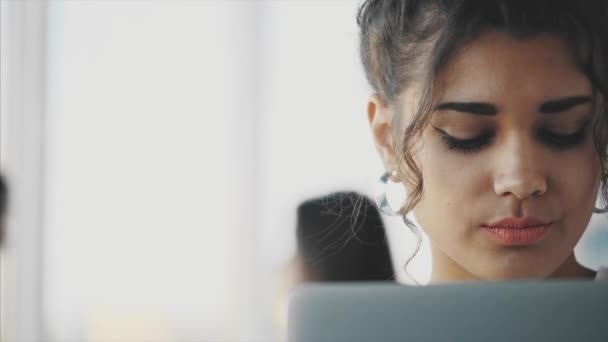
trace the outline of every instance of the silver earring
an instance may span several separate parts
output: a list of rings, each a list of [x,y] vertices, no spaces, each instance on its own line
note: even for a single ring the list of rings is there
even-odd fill
[[[386,189],[387,185],[390,180],[391,175],[395,177],[399,174],[396,170],[391,172],[385,172],[380,178],[381,187],[375,196],[375,200],[377,208],[383,213],[390,216],[400,216],[401,214],[399,210],[394,210],[390,205],[387,198],[387,194]]]
[[[593,209],[593,213],[598,214],[603,214],[608,213],[608,206],[606,207],[601,209],[599,208],[595,208]]]
[[[594,207],[593,212],[593,213],[598,214],[603,214],[608,213],[608,204],[606,207],[602,208],[598,208]],[[608,182],[608,173],[604,173],[601,177],[601,181],[603,184],[607,184],[605,183]]]

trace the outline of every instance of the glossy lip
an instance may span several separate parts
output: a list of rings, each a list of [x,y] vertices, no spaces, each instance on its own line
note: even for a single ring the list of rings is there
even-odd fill
[[[545,221],[541,219],[533,217],[525,217],[521,218],[513,217],[500,220],[494,223],[482,225],[482,227],[489,234],[490,238],[499,244],[506,246],[522,246],[535,244],[542,239],[549,230],[552,224],[552,222]]]

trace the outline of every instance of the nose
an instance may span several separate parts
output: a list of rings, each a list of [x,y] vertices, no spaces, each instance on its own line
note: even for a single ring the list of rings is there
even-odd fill
[[[527,142],[524,137],[512,138],[509,143],[505,144],[496,157],[496,167],[494,179],[494,191],[499,197],[514,196],[521,200],[525,199],[531,196],[539,196],[543,194],[547,191],[547,177],[541,151],[531,143]]]

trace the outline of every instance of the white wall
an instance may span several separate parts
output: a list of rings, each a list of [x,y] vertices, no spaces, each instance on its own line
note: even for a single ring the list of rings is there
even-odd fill
[[[352,189],[367,191],[381,170],[366,126],[365,107],[368,91],[358,60],[355,17],[357,2],[340,1],[320,2],[301,1],[101,2],[51,2],[49,49],[49,108],[47,158],[47,214],[45,242],[45,316],[50,335],[58,341],[105,337],[109,326],[154,324],[155,335],[178,341],[195,340],[265,340],[277,338],[273,304],[276,274],[294,253],[295,209],[301,200],[335,190]],[[136,323],[124,316],[139,317]]]

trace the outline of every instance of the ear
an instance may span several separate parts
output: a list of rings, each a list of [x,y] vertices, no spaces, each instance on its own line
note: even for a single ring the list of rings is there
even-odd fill
[[[392,111],[385,103],[378,94],[373,94],[370,98],[367,107],[367,113],[375,145],[378,153],[383,162],[386,171],[391,172],[397,169],[397,162],[395,156],[393,145],[392,129]],[[398,179],[391,175],[391,179],[397,183]]]

